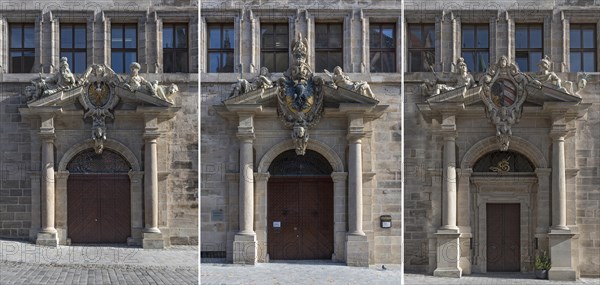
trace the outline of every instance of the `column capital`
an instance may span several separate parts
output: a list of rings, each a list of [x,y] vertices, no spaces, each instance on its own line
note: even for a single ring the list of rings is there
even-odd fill
[[[343,182],[347,179],[348,175],[348,173],[346,172],[332,172],[331,176],[333,181],[336,182]]]
[[[360,144],[362,139],[366,136],[366,132],[350,132],[347,134],[347,138],[350,143],[356,143]]]
[[[133,180],[140,179],[143,177],[144,173],[143,171],[136,171],[130,170],[128,173],[128,175],[130,179],[133,183]]]
[[[57,180],[62,179],[68,179],[70,172],[67,170],[63,171],[55,171],[55,177]]]
[[[51,132],[47,131],[40,131],[39,134],[40,139],[45,142],[54,143],[54,141],[56,138],[56,136],[54,132],[54,130],[53,128]]]
[[[458,132],[454,129],[452,130],[442,130],[440,133],[443,137],[445,141],[449,141],[450,140],[454,141],[458,136]]]
[[[255,182],[264,181],[266,182],[270,176],[270,173],[268,172],[255,172],[254,174]]]
[[[236,135],[236,136],[240,142],[247,142],[252,143],[255,139],[256,138],[254,133],[252,132],[248,132],[242,133],[238,132]]]
[[[538,178],[547,177],[551,175],[552,169],[550,168],[536,168],[534,171],[536,174]]]
[[[149,132],[148,131],[143,134],[143,137],[146,142],[156,142],[156,138],[157,140],[160,136],[160,133],[158,132],[153,131]]]

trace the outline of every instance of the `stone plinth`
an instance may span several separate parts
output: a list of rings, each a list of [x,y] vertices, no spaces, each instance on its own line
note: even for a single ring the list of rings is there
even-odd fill
[[[552,266],[548,273],[548,280],[569,281],[575,281],[577,278],[577,273],[573,266],[573,242],[572,237],[575,235],[569,231],[553,230],[548,234],[549,239],[550,255]]]
[[[143,238],[142,245],[144,249],[164,249],[165,247],[164,240],[162,234],[162,233],[145,232],[144,234],[143,232]]]
[[[256,235],[250,235],[236,234],[234,238],[233,247],[233,264],[240,264],[255,265],[257,262],[257,246]]]
[[[443,277],[449,277],[460,278],[462,274],[462,270],[459,265],[460,259],[459,237],[460,235],[458,230],[439,230],[436,234],[437,242],[437,267],[434,272],[434,276]]]
[[[47,246],[57,247],[59,242],[56,231],[55,233],[45,233],[41,232],[37,234],[36,245]]]
[[[369,263],[369,251],[368,240],[366,235],[346,235],[346,264],[349,266],[364,267],[368,267]]]

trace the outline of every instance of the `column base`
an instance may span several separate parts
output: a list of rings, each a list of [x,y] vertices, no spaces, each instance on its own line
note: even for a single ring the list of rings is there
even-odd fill
[[[56,233],[45,233],[41,232],[37,234],[36,243],[36,245],[44,246],[57,247],[59,242],[58,238]]]
[[[369,267],[369,250],[368,239],[366,235],[354,235],[348,234],[346,237],[346,263],[348,266],[363,267]]]
[[[578,253],[573,251],[573,233],[569,231],[559,230],[551,230],[549,234],[548,233],[550,255],[552,266],[548,273],[548,280],[567,281],[576,281],[578,276],[577,272],[573,266],[574,262],[573,255]]]
[[[161,233],[143,233],[142,247],[145,249],[164,249],[165,245],[163,237]]]
[[[459,264],[460,258],[459,238],[460,234],[457,230],[443,230],[441,229],[436,233],[437,243],[436,249],[437,253],[437,267],[434,271],[433,275],[439,277],[447,277],[460,278],[462,275],[462,270]]]
[[[256,235],[235,234],[233,244],[233,263],[238,264],[255,265],[257,262],[257,246]]]

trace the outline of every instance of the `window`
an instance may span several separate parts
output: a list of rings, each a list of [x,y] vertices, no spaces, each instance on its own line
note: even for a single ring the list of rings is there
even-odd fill
[[[111,68],[117,73],[126,73],[130,64],[137,61],[137,26],[134,24],[118,24],[112,25],[111,36]]]
[[[523,24],[521,25],[516,25],[515,37],[516,49],[515,53],[516,55],[516,62],[520,70],[526,72],[536,71],[537,65],[543,56],[543,26],[538,24]]]
[[[217,72],[234,72],[233,60],[235,42],[234,39],[234,29],[233,24],[211,24],[208,28],[209,33],[208,42],[208,72],[214,73]]]
[[[369,36],[370,58],[370,72],[396,72],[395,48],[396,46],[395,31],[395,24],[389,24],[371,23],[370,26]]]
[[[341,23],[324,23],[315,25],[315,51],[316,71],[321,72],[325,69],[332,71],[334,67],[339,66],[343,68],[343,31]]]
[[[289,31],[288,24],[261,24],[261,66],[267,67],[271,72],[283,72],[288,69],[289,61]]]
[[[462,56],[464,59],[470,72],[484,72],[487,68],[489,64],[489,28],[487,24],[482,25],[462,25]]]
[[[592,72],[596,71],[596,48],[596,29],[595,24],[570,24],[570,72]]]
[[[87,41],[86,34],[86,24],[61,24],[60,29],[60,57],[67,57],[72,72],[77,73],[83,73],[87,67],[86,48]]]
[[[435,60],[435,24],[410,24],[408,27],[408,72],[422,72],[433,71]]]
[[[168,73],[174,73],[179,72],[188,73],[188,24],[163,24],[163,72]]]
[[[34,25],[32,24],[10,24],[10,45],[9,53],[10,55],[10,68],[9,72],[14,73],[29,73],[33,71],[35,58]]]

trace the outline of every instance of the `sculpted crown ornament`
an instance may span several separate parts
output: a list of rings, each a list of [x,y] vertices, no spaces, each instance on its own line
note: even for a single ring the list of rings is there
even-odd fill
[[[106,139],[106,117],[114,119],[113,110],[118,103],[121,97],[144,102],[161,106],[168,106],[174,104],[169,96],[179,91],[175,83],[168,86],[159,85],[158,81],[150,82],[139,75],[140,65],[134,61],[130,66],[130,74],[123,78],[106,65],[102,64],[92,64],[79,78],[70,72],[67,58],[63,57],[60,61],[59,69],[57,73],[47,78],[43,78],[41,74],[39,79],[33,80],[32,85],[25,87],[25,94],[28,99],[28,106],[44,106],[57,104],[64,100],[75,98],[80,102],[84,109],[84,119],[92,118],[92,138],[95,144],[95,152],[99,154],[103,152],[103,144]]]

